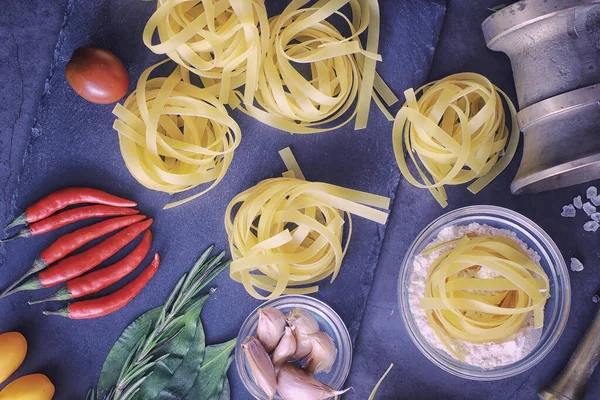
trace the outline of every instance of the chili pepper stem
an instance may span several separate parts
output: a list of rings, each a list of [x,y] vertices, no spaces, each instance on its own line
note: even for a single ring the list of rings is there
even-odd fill
[[[39,304],[44,302],[59,301],[69,300],[73,298],[66,286],[64,286],[59,290],[55,293],[55,294],[48,297],[33,301],[29,301],[28,304],[31,305]]]
[[[0,298],[3,298],[18,292],[23,291],[28,291],[40,289],[44,288],[39,278],[34,277],[19,286],[15,288],[10,288],[6,290],[1,294],[0,293]]]
[[[17,226],[26,224],[26,213],[24,213],[22,214],[5,227],[5,231],[12,228]]]
[[[52,311],[44,310],[42,313],[47,316],[52,315],[60,316],[62,317],[69,318],[69,314],[68,309],[64,308],[56,311]]]
[[[46,268],[47,266],[45,262],[41,258],[37,257],[29,270],[12,284],[1,294],[0,293],[0,298],[8,296],[13,289],[26,278]]]
[[[16,234],[7,238],[3,239],[0,239],[0,243],[6,242],[17,238],[24,238],[31,237],[32,235],[31,230],[27,228],[24,228]]]
[[[0,239],[0,243],[2,243],[7,242],[20,236],[18,235],[20,234],[15,234],[15,235],[2,239]]]

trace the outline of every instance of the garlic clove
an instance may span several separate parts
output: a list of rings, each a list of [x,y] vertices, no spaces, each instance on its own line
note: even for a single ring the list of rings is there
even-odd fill
[[[284,333],[286,325],[286,320],[284,314],[278,309],[272,307],[269,307],[258,310],[259,319],[257,330],[257,335],[258,339],[264,347],[267,352],[271,353],[276,347]]]
[[[249,336],[241,346],[244,353],[249,364],[252,375],[255,382],[265,393],[269,399],[273,399],[275,395],[277,386],[277,378],[271,359],[262,345],[254,336]]]
[[[293,328],[285,327],[285,332],[274,352],[271,357],[271,359],[276,370],[278,370],[281,366],[292,358],[296,351],[296,340],[293,332]]]
[[[278,376],[277,389],[281,397],[285,400],[324,400],[344,393],[350,389],[336,391],[327,385],[319,381],[310,374],[298,368],[291,364],[285,364],[280,371]]]
[[[299,308],[295,308],[287,314],[285,318],[290,326],[294,329],[294,333],[296,340],[297,347],[292,359],[297,360],[307,356],[310,352],[312,348],[312,345],[308,335],[319,332],[319,324],[313,315],[304,309]]]
[[[290,359],[293,360],[300,360],[309,355],[312,349],[312,342],[309,335],[298,333],[294,328],[293,332],[296,340],[296,349],[294,353]]]
[[[307,335],[319,332],[320,328],[318,322],[312,314],[305,310],[300,308],[295,308],[286,315],[285,318],[290,326],[293,327],[298,334],[303,334]]]
[[[308,335],[308,337],[311,343],[311,351],[301,362],[303,368],[306,368],[308,372],[315,374],[323,372],[328,373],[335,362],[337,355],[337,349],[333,340],[326,332],[319,332],[314,334]]]

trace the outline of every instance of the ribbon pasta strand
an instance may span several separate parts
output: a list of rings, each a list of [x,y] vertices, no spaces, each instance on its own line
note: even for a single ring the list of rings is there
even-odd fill
[[[230,267],[230,275],[232,279],[243,284],[249,294],[260,300],[272,299],[283,294],[306,294],[318,291],[318,286],[313,284],[330,276],[333,283],[341,269],[341,264],[349,244],[352,231],[352,214],[383,224],[387,218],[387,213],[374,208],[389,209],[389,198],[324,183],[306,181],[290,149],[286,148],[279,153],[288,169],[284,177],[267,179],[236,196],[228,205],[225,216],[225,227],[228,235],[233,262]],[[348,233],[344,236],[344,224],[348,221]],[[262,295],[259,290],[269,295]]]

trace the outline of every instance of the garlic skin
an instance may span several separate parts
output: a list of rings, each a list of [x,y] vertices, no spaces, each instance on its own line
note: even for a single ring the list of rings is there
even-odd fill
[[[307,357],[310,353],[312,349],[312,342],[310,339],[309,335],[301,334],[294,330],[294,333],[296,341],[296,351],[289,360],[299,360]]]
[[[258,311],[259,319],[256,333],[259,340],[267,352],[270,353],[275,349],[285,331],[286,321],[284,314],[278,309],[271,307],[263,308]]]
[[[293,328],[297,346],[296,351],[292,357],[292,360],[299,360],[309,355],[312,349],[312,343],[308,335],[314,334],[320,331],[319,324],[313,315],[301,308],[295,308],[286,315],[286,319],[289,325]]]
[[[296,333],[308,335],[313,334],[319,332],[320,328],[318,322],[312,314],[300,308],[295,308],[286,315],[285,318],[290,327],[294,328]]]
[[[276,371],[285,363],[290,360],[296,351],[296,340],[293,332],[293,328],[285,327],[285,332],[278,345],[272,355],[271,358]]]
[[[249,336],[241,346],[244,353],[249,364],[252,375],[255,382],[265,393],[270,400],[274,398],[277,388],[277,377],[271,359],[262,345],[254,336]]]
[[[350,389],[336,391],[327,385],[319,381],[310,374],[298,368],[291,364],[285,364],[280,371],[278,377],[277,389],[281,397],[285,400],[324,400],[344,393]]]
[[[302,360],[301,365],[309,372],[315,374],[323,372],[330,372],[331,369],[337,358],[337,349],[333,340],[326,332],[319,332],[308,336],[311,343],[311,352]]]

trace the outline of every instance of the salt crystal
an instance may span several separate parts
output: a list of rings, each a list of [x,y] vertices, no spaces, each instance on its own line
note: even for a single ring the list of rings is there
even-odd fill
[[[571,258],[571,270],[575,272],[579,272],[583,270],[584,268],[583,264],[576,258]]]
[[[582,197],[579,195],[573,199],[573,203],[576,209],[581,209],[583,204],[582,201]]]
[[[599,195],[595,197],[591,199],[590,199],[593,204],[593,205],[598,206],[600,206],[600,195]]]
[[[591,199],[597,196],[598,195],[597,188],[594,186],[592,186],[588,188],[586,192],[586,197],[589,199]]]
[[[596,207],[595,207],[591,204],[589,202],[585,202],[587,203],[583,204],[583,209],[589,217],[590,216],[596,212]]]
[[[593,221],[600,223],[600,212],[596,212],[596,213],[591,214],[591,217]]]
[[[595,232],[600,228],[600,224],[598,222],[594,221],[589,221],[585,223],[583,227],[585,231],[590,232]]]
[[[575,207],[571,204],[570,204],[566,206],[563,206],[563,210],[561,214],[562,217],[572,218],[576,216],[576,212]]]

